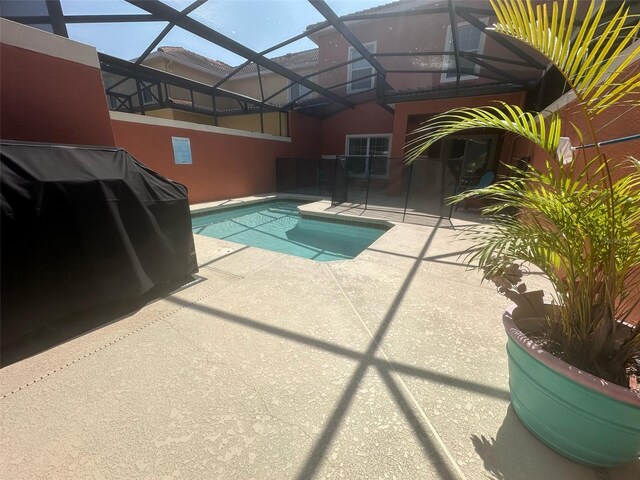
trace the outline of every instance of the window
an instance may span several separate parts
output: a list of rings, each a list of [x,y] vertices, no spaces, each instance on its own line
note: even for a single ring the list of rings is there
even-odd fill
[[[376,72],[369,62],[365,60],[355,48],[349,46],[349,60],[360,59],[348,65],[348,81],[350,82],[347,87],[347,93],[354,93],[369,90],[374,88],[375,81],[375,77],[371,76]],[[364,44],[364,45],[370,53],[376,53],[376,42]]]
[[[105,92],[110,110],[116,110],[120,103],[117,97],[106,92],[106,90],[110,87],[115,83],[117,83],[111,78],[106,78],[104,79],[105,87]]]
[[[289,101],[293,101],[312,91],[310,89],[303,85],[296,83],[291,83],[289,90]],[[308,96],[302,99],[300,100],[308,99]]]
[[[140,88],[142,89],[142,96],[144,105],[148,105],[151,104],[156,103],[155,99],[152,93],[153,84],[145,82],[141,82]],[[147,87],[149,88],[144,88]]]
[[[388,176],[388,161],[390,149],[390,135],[377,135],[375,136],[347,136],[346,149],[348,171],[353,176],[366,176],[370,174],[374,176],[384,177]]]
[[[459,51],[471,53],[481,54],[484,46],[484,34],[477,28],[467,23],[461,23],[457,25],[458,43],[458,47]],[[470,73],[461,73],[465,71],[472,71],[477,73],[480,66],[467,59],[460,57],[461,80],[478,78]],[[450,25],[447,31],[445,51],[454,51],[451,29]],[[451,72],[443,73],[441,77],[441,82],[455,81],[457,77],[456,72]],[[453,69],[455,69],[455,60],[453,56],[448,55],[446,64],[453,64]],[[483,23],[487,23],[488,19],[483,19]]]
[[[108,103],[111,110],[115,110],[118,108],[119,104],[118,98],[113,95],[109,95],[107,96],[108,100]]]

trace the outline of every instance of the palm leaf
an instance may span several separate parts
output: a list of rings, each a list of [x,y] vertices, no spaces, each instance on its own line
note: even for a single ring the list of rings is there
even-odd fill
[[[478,128],[500,129],[528,139],[548,154],[544,164],[524,171],[507,165],[513,175],[484,188],[470,190],[448,199],[453,204],[475,196],[489,200],[482,213],[491,218],[491,223],[472,226],[463,233],[473,244],[466,261],[475,265],[506,294],[522,290],[508,277],[511,267],[527,262],[539,268],[551,282],[559,313],[549,317],[547,342],[572,365],[625,386],[627,366],[640,375],[640,326],[621,343],[617,339],[618,319],[624,319],[640,305],[640,163],[635,160],[612,162],[596,147],[597,155],[589,161],[584,150],[579,160],[562,166],[556,154],[562,124],[557,114],[526,113],[519,107],[500,103],[494,106],[455,109],[435,116],[415,131],[405,150],[408,161],[412,161],[436,142],[463,130]],[[589,3],[583,16],[576,0],[533,7],[530,0],[491,0],[499,20],[494,29],[522,41],[546,55],[564,75],[579,101],[574,106],[584,114],[589,131],[583,132],[572,124],[580,141],[584,141],[583,133],[595,134],[593,118],[612,106],[638,106],[640,72],[627,68],[640,54],[640,42],[632,43],[640,28],[623,4],[605,23],[606,1]]]
[[[601,2],[599,7],[591,0],[585,15],[580,15],[583,24],[578,25],[578,0],[562,0],[561,7],[554,1],[550,13],[546,4],[533,7],[530,0],[490,0],[499,21],[494,26],[495,31],[516,38],[535,49],[550,60],[564,76],[590,115],[601,113],[628,94],[638,90],[639,74],[623,79],[625,69],[640,55],[640,42],[632,46],[640,30],[640,25],[624,4],[609,18],[603,23],[606,2]],[[630,51],[623,59],[621,53],[630,47]]]
[[[449,135],[465,130],[475,128],[494,128],[511,132],[529,139],[554,158],[557,148],[561,129],[560,120],[556,114],[546,117],[539,113],[524,112],[520,107],[499,102],[503,108],[489,106],[476,108],[464,107],[448,111],[434,117],[414,131],[415,137],[405,145],[407,161],[411,162],[436,142]]]

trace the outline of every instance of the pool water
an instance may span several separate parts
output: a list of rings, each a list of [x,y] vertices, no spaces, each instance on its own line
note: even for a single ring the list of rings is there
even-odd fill
[[[293,201],[271,201],[242,207],[192,215],[193,233],[319,261],[328,261],[350,259],[362,252],[386,231],[387,227],[373,227],[333,222],[304,218],[299,215],[297,208],[302,203]]]

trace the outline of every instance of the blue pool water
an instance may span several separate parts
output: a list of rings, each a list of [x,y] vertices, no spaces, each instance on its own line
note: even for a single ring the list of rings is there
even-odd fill
[[[297,208],[301,203],[293,201],[271,201],[232,209],[192,215],[193,233],[319,261],[326,261],[352,259],[365,249],[386,231],[386,227],[379,228],[340,223],[304,218],[299,215]]]

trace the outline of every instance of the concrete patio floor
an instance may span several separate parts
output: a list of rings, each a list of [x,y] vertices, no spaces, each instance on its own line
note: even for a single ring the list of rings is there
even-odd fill
[[[152,479],[179,478],[264,479],[355,478],[555,480],[562,479],[640,479],[640,462],[613,469],[594,469],[571,462],[549,450],[523,428],[510,406],[504,336],[500,316],[507,302],[475,274],[460,266],[459,252],[465,249],[448,220],[431,227],[404,224],[396,225],[354,260],[321,263],[196,235],[197,253],[203,281],[149,305],[133,315],[1,370],[0,477],[13,479],[58,478]]]

